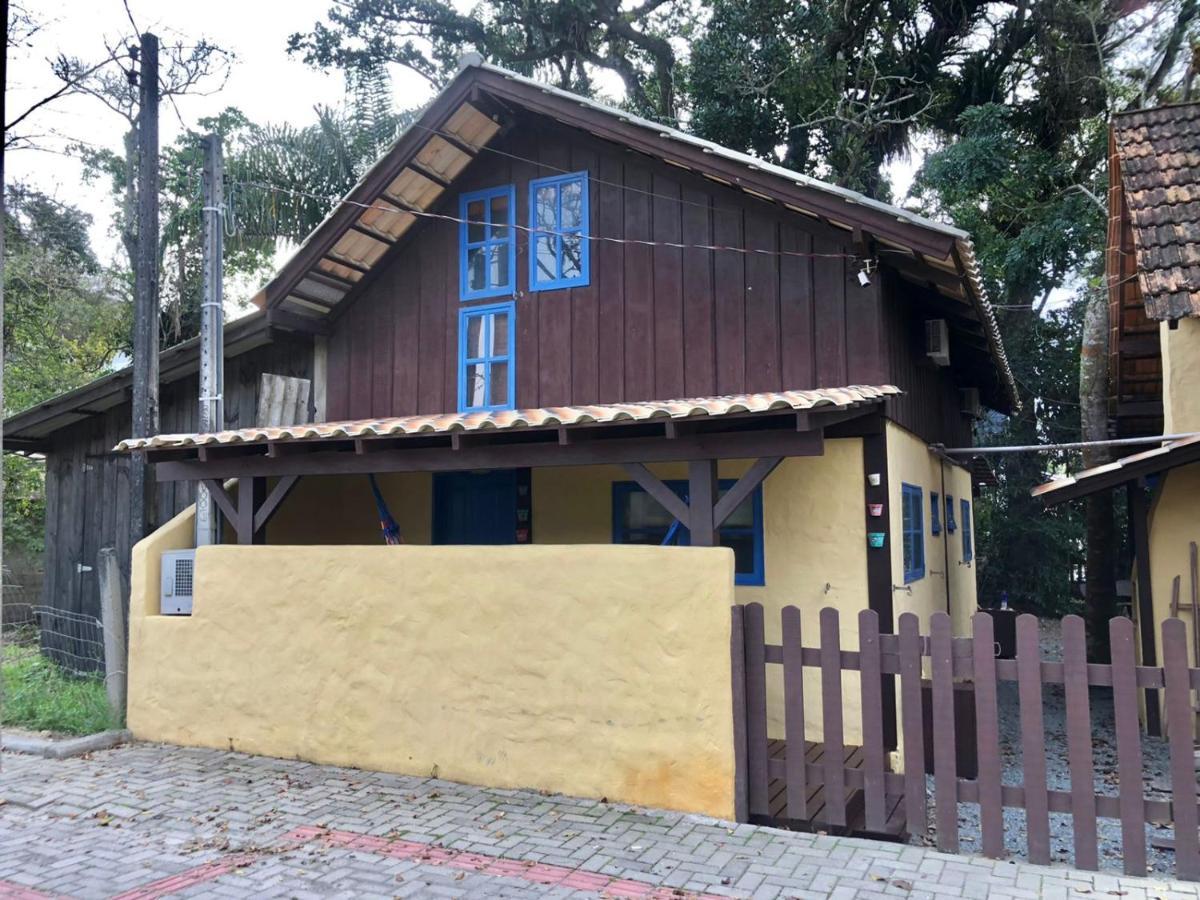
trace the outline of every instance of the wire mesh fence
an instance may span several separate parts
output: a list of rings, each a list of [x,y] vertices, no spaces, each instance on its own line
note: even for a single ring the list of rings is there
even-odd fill
[[[103,623],[95,616],[53,608],[33,601],[36,596],[5,569],[3,611],[0,622],[0,720],[5,726],[78,734],[103,730],[113,725],[105,690],[105,672]]]

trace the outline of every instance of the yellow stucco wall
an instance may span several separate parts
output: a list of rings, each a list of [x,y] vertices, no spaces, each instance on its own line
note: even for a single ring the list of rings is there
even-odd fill
[[[1183,433],[1200,431],[1200,318],[1186,318],[1179,321],[1177,329],[1171,330],[1165,322],[1160,324],[1160,334],[1163,363],[1163,392],[1165,433]]]
[[[465,547],[310,546],[206,547],[197,554],[194,613],[191,617],[156,616],[158,554],[190,540],[190,518],[184,515],[135,547],[131,602],[128,724],[137,738],[222,748],[499,786],[535,788],[730,817],[733,812],[733,752],[728,612],[733,600],[733,553],[725,549],[589,546]]]
[[[381,541],[378,514],[367,475],[344,476],[307,476],[301,479],[267,527],[267,544],[375,544]],[[432,476],[428,473],[382,473],[376,477],[380,490],[407,543],[428,545],[431,540],[432,518]]]
[[[903,612],[913,612],[921,619],[922,633],[927,633],[930,614],[937,611],[950,611],[956,634],[970,634],[970,618],[978,607],[974,561],[964,561],[961,500],[969,500],[973,519],[974,511],[970,473],[962,467],[943,461],[929,451],[927,442],[889,421],[887,428],[889,495],[888,519],[894,584],[904,586],[902,526],[902,483],[911,484],[922,488],[925,543],[925,576],[907,584],[912,590],[894,590],[894,603],[897,620]],[[931,533],[930,492],[939,494],[942,530],[938,536]],[[946,531],[945,500],[946,495],[953,497],[957,530],[951,534]],[[974,544],[975,529],[972,521],[972,540]]]
[[[1190,604],[1190,542],[1200,543],[1200,464],[1193,464],[1167,472],[1151,506],[1149,527],[1152,594],[1155,617],[1155,634],[1158,651],[1158,664],[1162,664],[1161,624],[1171,613],[1172,582],[1177,575],[1181,580],[1181,599],[1185,606]],[[1180,617],[1191,627],[1192,613],[1185,611]],[[1200,665],[1193,659],[1192,665]]]

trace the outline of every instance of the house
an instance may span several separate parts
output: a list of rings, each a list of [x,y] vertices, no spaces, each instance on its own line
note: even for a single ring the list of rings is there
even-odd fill
[[[46,520],[41,604],[60,610],[100,617],[100,603],[96,561],[100,548],[115,547],[127,578],[130,549],[128,456],[113,452],[114,444],[131,431],[131,369],[125,368],[9,417],[4,423],[4,451],[42,454],[45,459]],[[318,346],[311,334],[288,330],[268,322],[266,314],[258,310],[226,326],[225,426],[235,428],[258,424],[257,412],[265,373],[311,380]],[[180,432],[195,430],[198,422],[199,339],[191,339],[160,353],[160,424],[165,431]],[[194,484],[184,482],[158,484],[150,520],[155,526],[169,520],[194,502]],[[306,418],[323,417],[314,405]]]
[[[1140,634],[1139,659],[1146,666],[1161,658],[1160,623],[1176,614],[1190,624],[1193,660],[1197,660],[1196,624],[1200,617],[1200,576],[1197,572],[1196,550],[1200,531],[1200,322],[1200,103],[1185,103],[1115,115],[1110,128],[1109,228],[1105,270],[1110,300],[1109,368],[1111,429],[1116,438],[1166,435],[1169,439],[1148,451],[1129,446],[1118,460],[1039,487],[1033,492],[1050,505],[1102,491],[1126,490],[1135,560],[1134,614]],[[1149,732],[1161,734],[1160,692],[1147,689],[1143,714]]]
[[[469,58],[455,77],[256,298],[267,327],[313,342],[312,393],[323,415],[306,424],[122,440],[119,450],[147,454],[160,485],[207,484],[226,520],[226,543],[196,552],[193,616],[159,615],[162,553],[194,546],[186,509],[133,550],[129,727],[143,737],[426,773],[727,813],[730,603],[799,604],[811,629],[822,606],[843,609],[850,635],[859,610],[874,609],[887,633],[900,613],[950,610],[963,630],[975,605],[972,474],[930,446],[966,447],[981,406],[1008,412],[1017,396],[966,233]],[[368,474],[375,477],[405,546],[382,547]]]

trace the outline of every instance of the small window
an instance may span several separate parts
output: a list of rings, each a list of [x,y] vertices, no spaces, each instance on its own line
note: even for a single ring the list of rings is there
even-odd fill
[[[462,300],[468,300],[510,295],[514,292],[515,270],[515,241],[513,223],[515,192],[511,185],[463,194],[460,198],[460,272],[460,296]]]
[[[514,408],[515,362],[513,348],[515,311],[513,302],[502,304],[466,308],[460,311],[459,330],[459,411],[499,410]]]
[[[904,579],[907,583],[923,578],[925,573],[923,510],[923,490],[919,487],[905,483],[902,486],[902,515]]]
[[[613,484],[613,543],[620,544],[687,545],[691,542],[688,530],[636,483],[622,481]],[[735,555],[735,583],[739,585],[765,585],[763,538],[762,495],[761,485],[732,513],[719,530],[720,545],[732,548]],[[686,502],[687,498],[687,481],[673,480],[664,483]],[[719,483],[719,491],[722,495],[736,482],[722,479]]]
[[[930,492],[931,504],[930,508],[931,512],[931,534],[935,536],[941,534],[940,497],[937,492]]]
[[[972,527],[971,508],[969,501],[965,499],[961,501],[961,512],[962,526],[961,530],[962,538],[962,542],[963,562],[970,562],[973,558]]]
[[[945,499],[946,520],[945,525],[947,533],[954,533],[957,529],[957,525],[955,515],[954,500],[953,496],[947,495]]]
[[[530,248],[530,291],[586,286],[589,282],[589,262],[590,252],[588,236],[589,210],[587,172],[535,180],[530,183],[530,225],[532,229]]]

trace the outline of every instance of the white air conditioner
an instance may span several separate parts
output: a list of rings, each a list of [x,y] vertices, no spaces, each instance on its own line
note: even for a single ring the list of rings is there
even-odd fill
[[[193,606],[193,586],[195,550],[165,551],[162,556],[160,611],[162,615],[191,615]]]
[[[950,365],[949,337],[947,323],[945,319],[933,319],[925,321],[926,345],[926,355],[936,364],[940,366],[946,366]]]
[[[981,418],[982,414],[982,409],[980,401],[980,396],[978,388],[964,388],[960,390],[960,410],[962,414],[975,419]]]

